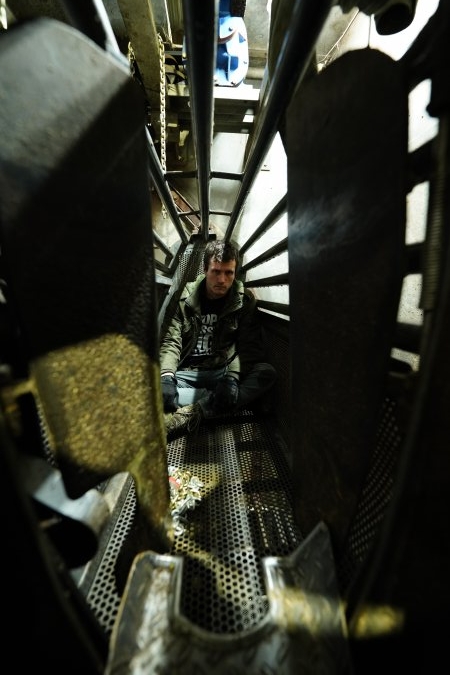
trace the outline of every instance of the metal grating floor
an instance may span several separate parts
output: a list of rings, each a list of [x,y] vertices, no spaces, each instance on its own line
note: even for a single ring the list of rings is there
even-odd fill
[[[268,607],[261,562],[264,556],[286,556],[294,551],[303,539],[293,518],[291,476],[279,438],[273,433],[275,422],[270,418],[259,418],[249,410],[217,423],[203,423],[196,435],[179,437],[168,444],[168,465],[190,473],[201,481],[200,501],[183,515],[184,531],[176,536],[171,553],[183,557],[183,575],[180,612],[194,624],[215,634],[235,634],[258,625],[267,613]],[[79,586],[86,596],[88,603],[107,633],[112,631],[120,602],[114,572],[118,553],[131,525],[135,507],[135,496],[132,479],[116,480],[115,506],[110,530],[103,535],[99,553],[85,570],[77,572]]]
[[[290,478],[282,451],[272,439],[268,427],[249,413],[224,423],[201,427],[197,436],[183,437],[171,442],[168,449],[168,465],[181,467],[199,478],[203,484],[201,501],[187,514],[188,524],[184,533],[176,537],[173,553],[184,556],[183,583],[180,611],[195,624],[214,633],[237,633],[257,625],[265,615],[268,608],[263,581],[261,559],[265,556],[286,556],[296,548],[301,540],[292,515]]]

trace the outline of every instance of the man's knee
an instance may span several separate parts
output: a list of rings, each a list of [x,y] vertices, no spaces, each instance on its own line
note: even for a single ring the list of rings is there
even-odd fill
[[[275,368],[271,364],[262,362],[254,365],[252,370],[256,377],[258,382],[262,388],[266,389],[272,386],[276,382],[277,374]]]

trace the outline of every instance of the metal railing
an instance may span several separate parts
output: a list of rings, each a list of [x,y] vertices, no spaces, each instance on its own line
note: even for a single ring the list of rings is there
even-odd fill
[[[196,169],[187,171],[167,171],[163,169],[150,132],[146,128],[150,181],[155,188],[177,233],[179,243],[176,253],[169,247],[161,236],[154,229],[154,243],[164,254],[166,262],[155,261],[159,281],[165,277],[172,279],[180,256],[191,239],[182,219],[193,214],[200,218],[199,236],[206,242],[210,235],[210,215],[218,215],[230,218],[223,238],[229,240],[233,237],[236,225],[260,169],[277,133],[290,99],[306,73],[317,39],[334,4],[333,0],[297,0],[293,3],[291,19],[271,78],[266,71],[265,84],[260,99],[254,127],[249,137],[245,164],[242,174],[211,170],[211,155],[214,126],[214,73],[217,43],[218,1],[195,3],[183,0],[183,18],[185,33],[189,97]],[[87,35],[103,48],[123,60],[117,41],[101,0],[95,0],[80,7],[78,3],[64,0],[64,7],[73,25]],[[172,177],[193,178],[197,180],[199,209],[182,213],[177,207],[168,183]],[[211,179],[239,181],[240,186],[231,212],[217,209],[210,203]],[[287,195],[285,195],[241,246],[241,255],[245,254],[272,226],[287,209]],[[287,250],[287,237],[242,267],[242,273],[254,268]],[[261,277],[245,284],[253,288],[288,284],[288,274]],[[289,314],[288,304],[273,303],[260,299],[260,306],[285,315]]]
[[[183,5],[192,129],[197,172],[176,172],[178,176],[191,177],[196,173],[198,184],[199,215],[201,220],[201,235],[206,242],[209,236],[209,219],[212,214],[230,217],[224,238],[231,239],[245,203],[264,160],[278,131],[279,125],[293,93],[306,73],[316,41],[334,3],[330,0],[297,0],[293,5],[290,26],[283,43],[273,75],[267,82],[256,119],[255,126],[248,142],[250,146],[243,173],[230,173],[219,171],[211,171],[211,154],[214,114],[213,78],[216,51],[218,2],[204,3],[192,3],[184,0]],[[214,209],[210,203],[210,182],[212,178],[240,181],[239,190],[231,212]],[[287,209],[287,194],[278,203],[240,248],[242,256],[259,238],[263,236]],[[287,250],[287,238],[241,268],[243,272],[260,264]],[[246,284],[252,288],[288,284],[288,275],[264,277]],[[288,305],[283,303],[271,303],[261,299],[260,306],[284,315],[289,315]],[[161,183],[161,175],[156,165],[152,171],[152,177]],[[167,172],[164,179],[173,176],[175,172]]]

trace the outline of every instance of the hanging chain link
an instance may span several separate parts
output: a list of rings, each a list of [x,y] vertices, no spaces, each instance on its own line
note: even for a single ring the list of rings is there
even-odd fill
[[[160,69],[160,157],[162,169],[165,174],[166,170],[166,140],[167,142],[166,133],[166,83],[165,60],[165,50],[163,41],[161,35],[158,33],[159,47]],[[163,218],[166,218],[167,214],[164,204],[163,203],[161,213]]]

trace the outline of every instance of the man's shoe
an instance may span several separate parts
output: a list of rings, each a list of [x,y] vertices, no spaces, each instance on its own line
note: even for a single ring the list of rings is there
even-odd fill
[[[180,408],[173,414],[165,416],[165,422],[167,439],[170,440],[184,433],[196,431],[202,418],[202,411],[200,406],[197,402]]]

